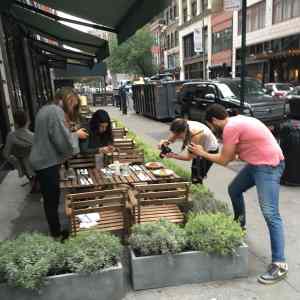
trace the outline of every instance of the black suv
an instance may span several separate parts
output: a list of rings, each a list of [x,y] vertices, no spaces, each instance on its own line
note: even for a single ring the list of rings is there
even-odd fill
[[[177,108],[177,113],[182,117],[193,120],[204,122],[206,108],[212,104],[216,103],[221,104],[226,107],[230,115],[236,115],[240,110],[240,79],[238,78],[233,79],[229,78],[210,81],[195,81],[184,83],[181,90],[178,95]],[[245,102],[241,113],[245,115],[252,116],[260,120],[269,126],[277,127],[282,122],[286,119],[286,111],[285,102],[280,100],[275,100],[270,96],[266,95],[259,82],[254,79],[245,79]]]

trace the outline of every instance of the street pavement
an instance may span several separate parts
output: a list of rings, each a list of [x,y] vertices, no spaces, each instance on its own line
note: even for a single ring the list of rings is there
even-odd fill
[[[287,279],[275,285],[269,286],[260,285],[257,281],[257,276],[265,270],[270,261],[270,253],[269,240],[264,221],[259,209],[255,188],[248,191],[245,197],[247,212],[247,241],[250,251],[249,262],[249,277],[243,279],[182,286],[136,292],[129,290],[126,300],[225,300],[300,300],[300,245],[299,236],[300,220],[299,216],[300,206],[300,187],[286,187],[282,186],[280,195],[281,203],[281,213],[285,223],[286,243],[286,253],[289,265],[289,275]],[[48,232],[39,195],[29,195],[29,185],[22,186],[27,180],[18,178],[15,170],[8,174],[0,185],[0,239],[11,238],[23,231],[31,231]],[[106,107],[112,118],[118,119],[147,143],[155,147],[159,140],[167,136],[169,124],[156,121],[130,112],[124,117],[116,107]],[[213,166],[205,183],[218,199],[228,203],[231,208],[230,200],[227,193],[227,187],[243,164],[235,162],[226,168],[217,165]],[[63,217],[63,201],[61,201],[60,209],[61,217],[65,226],[67,221]],[[182,167],[190,168],[190,163],[177,161]],[[172,148],[179,152],[179,144]]]
[[[281,207],[281,213],[285,224],[286,244],[286,254],[289,265],[289,275],[287,279],[275,285],[269,286],[260,285],[257,281],[257,276],[262,273],[270,262],[270,252],[269,239],[266,227],[258,205],[257,197],[255,188],[248,191],[245,196],[247,215],[247,236],[246,240],[249,246],[250,251],[249,262],[249,277],[245,279],[234,280],[232,281],[193,285],[160,289],[133,293],[128,295],[127,299],[159,300],[174,299],[198,300],[202,299],[213,300],[257,299],[266,300],[300,300],[300,258],[298,254],[300,251],[299,233],[300,223],[299,213],[300,209],[300,187],[288,187],[282,186],[280,195]],[[161,139],[167,137],[169,127],[168,123],[159,122],[130,112],[126,115],[122,115],[118,109],[113,107],[107,107],[106,109],[112,117],[118,119],[124,123],[126,127],[132,130],[142,139],[147,143],[155,147]],[[214,194],[216,198],[225,202],[231,207],[231,203],[227,191],[228,185],[243,165],[243,163],[237,162],[233,162],[226,168],[216,165],[211,168],[209,175],[205,183]],[[180,165],[190,169],[190,162],[175,161]],[[180,151],[180,145],[171,146],[176,151]]]

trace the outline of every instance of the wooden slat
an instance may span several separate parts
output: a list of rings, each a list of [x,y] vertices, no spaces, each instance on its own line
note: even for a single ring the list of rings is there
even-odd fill
[[[165,198],[174,197],[172,198],[180,197],[186,195],[186,190],[184,189],[175,189],[177,190],[173,190],[155,191],[157,190],[152,191],[142,192],[138,194],[138,198],[146,198],[150,199],[161,198]]]
[[[160,191],[167,190],[182,189],[187,189],[189,185],[189,183],[185,182],[179,182],[177,183],[160,183],[156,184],[140,185],[136,186],[136,189],[141,192],[144,191]]]

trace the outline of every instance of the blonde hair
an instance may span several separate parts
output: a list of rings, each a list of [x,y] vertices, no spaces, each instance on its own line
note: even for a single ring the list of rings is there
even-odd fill
[[[62,103],[62,107],[65,113],[72,122],[77,122],[79,118],[80,104],[80,98],[76,91],[73,88],[69,87],[63,87],[59,89],[58,89],[55,94],[54,101],[53,101],[56,105],[60,104],[60,100]],[[74,97],[77,99],[77,103],[78,103],[72,111],[70,109],[69,98]]]

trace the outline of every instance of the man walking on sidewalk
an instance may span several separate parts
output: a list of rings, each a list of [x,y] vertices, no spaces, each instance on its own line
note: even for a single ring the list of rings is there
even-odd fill
[[[227,112],[223,106],[216,104],[209,107],[206,113],[206,120],[212,129],[223,131],[223,147],[220,153],[216,154],[211,154],[205,151],[202,146],[192,144],[188,149],[193,153],[218,164],[225,166],[237,156],[242,160],[248,163],[238,174],[230,184],[228,190],[232,202],[234,213],[234,219],[239,222],[244,229],[246,221],[245,207],[243,193],[252,187],[256,186],[260,207],[269,230],[271,244],[272,262],[268,268],[267,272],[258,278],[259,283],[270,284],[275,283],[285,278],[288,272],[288,267],[285,261],[284,248],[284,236],[282,220],[279,211],[279,197],[280,179],[284,169],[284,157],[280,148],[276,140],[270,131],[263,123],[256,119],[251,117],[241,116],[229,117]]]

